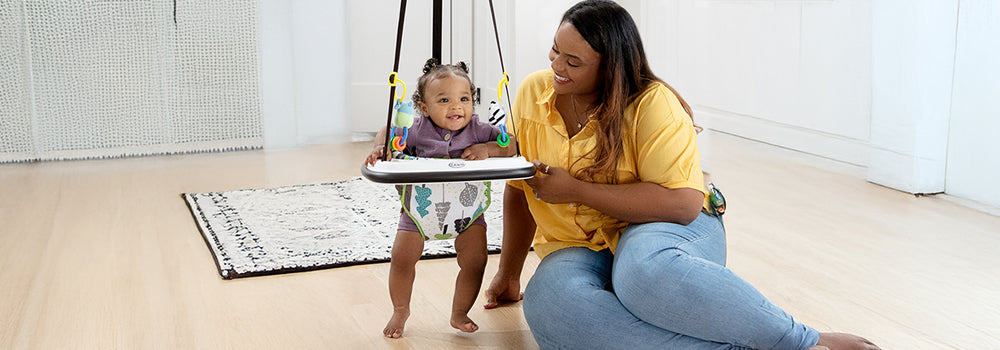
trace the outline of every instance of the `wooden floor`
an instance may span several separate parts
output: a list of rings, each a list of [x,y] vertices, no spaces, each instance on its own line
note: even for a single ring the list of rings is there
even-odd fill
[[[536,349],[518,305],[484,312],[478,305],[470,315],[482,328],[475,334],[462,334],[450,328],[448,321],[456,264],[452,258],[419,262],[411,316],[403,340],[384,339],[380,332],[392,311],[386,287],[388,263],[274,276],[222,280],[180,194],[331,181],[356,176],[367,143],[265,152],[257,151],[108,160],[0,165],[0,349],[236,349],[359,349],[376,348],[461,349],[465,348]],[[862,171],[723,134],[711,134],[711,179],[725,191],[729,204],[726,220],[729,242],[729,266],[799,320],[819,329],[853,332],[868,337],[886,349],[1000,349],[1000,218],[933,196],[916,197],[866,182]],[[530,255],[525,274],[526,281],[539,260]],[[497,256],[490,257],[487,282],[496,270]]]

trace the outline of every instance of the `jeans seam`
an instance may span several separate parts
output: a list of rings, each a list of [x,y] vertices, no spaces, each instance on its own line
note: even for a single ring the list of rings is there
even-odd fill
[[[679,243],[673,248],[683,251],[686,255],[690,255],[690,253],[683,249],[684,247],[701,241],[709,238],[709,235],[704,234],[692,239],[684,239],[684,242]]]

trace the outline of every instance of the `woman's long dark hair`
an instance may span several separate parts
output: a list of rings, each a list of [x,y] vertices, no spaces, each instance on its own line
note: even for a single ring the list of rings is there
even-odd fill
[[[604,101],[597,113],[600,130],[597,134],[597,146],[584,156],[593,157],[595,162],[592,166],[580,170],[580,176],[591,178],[596,174],[612,174],[609,181],[617,182],[615,169],[623,153],[623,142],[622,127],[625,109],[639,93],[643,91],[653,82],[660,82],[675,94],[688,115],[692,115],[690,107],[673,88],[654,75],[649,66],[637,26],[628,12],[612,0],[587,0],[578,3],[564,13],[561,23],[571,23],[593,49],[602,56],[599,72],[603,73],[603,82],[598,89],[599,101]]]

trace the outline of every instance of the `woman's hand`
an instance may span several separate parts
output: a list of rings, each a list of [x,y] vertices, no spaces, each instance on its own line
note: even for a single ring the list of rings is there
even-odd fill
[[[493,280],[485,292],[485,296],[487,300],[484,309],[491,309],[500,306],[500,302],[516,302],[523,299],[523,292],[520,291],[520,283],[519,278],[511,276],[504,276],[499,273],[495,275]]]
[[[533,160],[535,167],[541,174],[526,180],[525,181],[532,189],[537,199],[554,204],[579,202],[580,201],[574,196],[580,192],[580,186],[585,183],[573,177],[567,170],[556,167],[551,167],[537,160]]]

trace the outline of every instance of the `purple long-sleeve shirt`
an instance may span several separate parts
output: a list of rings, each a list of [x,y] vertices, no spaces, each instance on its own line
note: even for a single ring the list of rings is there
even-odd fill
[[[478,115],[473,115],[472,120],[463,129],[455,131],[445,129],[437,126],[426,116],[415,117],[413,125],[409,130],[406,147],[404,153],[413,156],[431,158],[460,158],[464,150],[470,146],[495,140],[500,133],[499,129],[485,122],[480,121]],[[402,135],[402,129],[397,128],[394,135]]]

